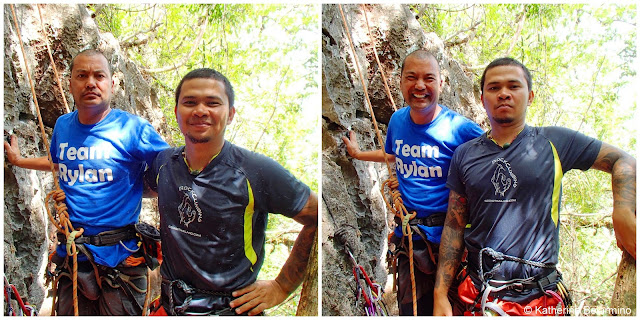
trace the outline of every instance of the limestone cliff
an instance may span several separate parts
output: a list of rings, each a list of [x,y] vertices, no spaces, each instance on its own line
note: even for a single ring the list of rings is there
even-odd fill
[[[103,51],[115,70],[113,77],[115,82],[112,106],[140,116],[150,121],[161,134],[166,133],[166,124],[155,93],[144,76],[133,62],[129,61],[123,54],[116,39],[110,34],[100,32],[86,7],[79,5],[41,5],[42,18],[49,37],[45,40],[42,30],[40,16],[36,5],[15,5],[19,31],[25,47],[26,57],[22,53],[18,40],[17,32],[9,5],[4,6],[4,131],[5,140],[10,133],[17,136],[23,157],[37,157],[47,155],[38,127],[36,111],[26,73],[26,63],[33,79],[39,105],[48,139],[57,118],[65,112],[63,102],[46,49],[45,41],[49,43],[69,105],[73,111],[73,99],[68,90],[69,62],[79,52],[88,48],[97,48]],[[43,277],[48,249],[52,244],[53,227],[49,225],[43,199],[53,187],[51,173],[21,169],[8,163],[5,157],[4,168],[4,271],[9,281],[17,286],[20,293],[32,304],[40,307],[45,295]],[[151,201],[145,200],[145,207],[151,206]]]
[[[386,240],[391,227],[392,218],[388,214],[380,192],[380,186],[388,177],[386,165],[353,160],[347,153],[341,138],[350,129],[356,132],[361,150],[370,150],[381,148],[376,139],[371,119],[354,61],[358,60],[363,73],[375,116],[384,135],[393,110],[384,88],[380,72],[384,72],[390,83],[390,90],[397,107],[403,107],[399,84],[401,62],[408,53],[420,48],[424,48],[434,52],[440,63],[444,86],[440,99],[441,103],[481,124],[485,124],[485,114],[473,85],[473,79],[465,72],[461,65],[447,54],[442,40],[432,33],[428,33],[423,30],[408,7],[403,5],[366,5],[365,9],[382,68],[378,67],[361,5],[342,5],[357,55],[352,54],[342,21],[338,5],[322,5],[322,87],[323,93],[322,116],[322,136],[323,208],[322,219],[323,281],[322,315],[362,315],[362,310],[355,308],[355,281],[351,272],[352,264],[344,251],[344,245],[335,239],[335,233],[340,227],[347,231],[347,239],[357,261],[375,281],[384,285],[387,279],[386,258],[387,251]]]

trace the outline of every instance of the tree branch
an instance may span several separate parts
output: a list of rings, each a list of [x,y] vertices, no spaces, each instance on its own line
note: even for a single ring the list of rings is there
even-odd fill
[[[591,98],[588,106],[586,110],[583,114],[583,116],[579,126],[578,127],[577,131],[579,131],[586,120],[586,116],[590,110],[593,105],[595,98],[596,85],[599,79],[599,74],[603,65],[606,56],[602,56],[599,63],[598,68],[593,78],[591,93]]]
[[[143,38],[145,39],[131,40],[141,34],[145,34],[151,32],[155,32],[157,27],[161,26],[163,24],[159,22],[158,22],[146,30],[140,31],[127,37],[123,40],[120,43],[122,48],[127,48],[147,43],[149,39],[149,37]]]
[[[185,56],[181,62],[172,66],[168,66],[160,68],[152,69],[143,69],[141,70],[149,74],[165,72],[177,69],[187,63],[189,59],[194,53],[197,49],[202,39],[207,26],[208,26],[208,19],[204,16],[204,22],[201,27],[199,33],[194,41],[191,49],[189,53]]]
[[[274,105],[272,112],[262,131],[252,151],[256,152],[255,151],[260,142],[260,141],[266,132],[274,116],[278,106],[278,100],[280,88],[286,76],[286,75],[289,71],[289,67],[287,67],[287,68],[283,74],[276,90],[276,94],[275,98]]]
[[[524,24],[526,16],[526,12],[527,6],[525,5],[523,9],[520,13],[520,15],[516,32],[512,38],[511,44],[510,45],[508,49],[504,54],[503,56],[509,56],[511,51],[512,51],[520,37]]]
[[[464,30],[461,30],[457,32],[444,41],[445,45],[445,47],[451,47],[459,45],[467,42],[471,39],[474,34],[475,36],[475,31],[476,27],[482,23],[482,21],[478,21],[468,28]],[[474,31],[470,34],[464,35],[464,36],[456,40],[451,40],[453,39],[460,34],[468,32],[469,31]]]

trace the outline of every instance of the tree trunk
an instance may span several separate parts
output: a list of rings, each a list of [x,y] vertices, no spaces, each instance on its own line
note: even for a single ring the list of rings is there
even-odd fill
[[[318,316],[318,256],[317,252],[318,248],[317,243],[318,237],[318,233],[316,231],[307,268],[299,302],[296,316]]]
[[[623,251],[623,256],[618,268],[618,272],[611,304],[611,315],[630,316],[636,316],[636,262],[629,253]]]

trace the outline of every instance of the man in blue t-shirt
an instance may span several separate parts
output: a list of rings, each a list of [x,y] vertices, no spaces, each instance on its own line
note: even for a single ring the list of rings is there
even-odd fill
[[[60,187],[64,191],[70,220],[75,230],[84,229],[82,236],[74,240],[83,254],[78,255],[78,315],[141,315],[147,286],[146,276],[147,270],[134,226],[138,222],[143,189],[143,175],[147,166],[152,164],[158,152],[169,147],[147,121],[124,111],[110,108],[114,84],[111,67],[103,53],[90,49],[81,52],[70,62],[71,77],[69,85],[77,110],[59,117],[53,130],[50,149],[52,161],[57,169]],[[74,315],[72,284],[70,272],[73,261],[68,259],[63,235],[59,233],[57,238],[60,242],[52,259],[58,266],[56,272],[59,276],[56,309],[58,315]],[[11,144],[5,143],[8,159],[12,164],[24,168],[49,171],[51,166],[47,157],[21,159],[16,137],[12,135]]]
[[[533,315],[563,315],[570,305],[570,300],[556,268],[559,249],[559,218],[562,175],[572,169],[586,170],[592,168],[611,173],[614,204],[612,217],[618,245],[635,258],[635,212],[636,208],[635,159],[624,151],[575,131],[560,127],[530,127],[525,124],[526,112],[534,97],[530,72],[523,64],[513,58],[499,58],[490,63],[486,68],[481,79],[482,100],[491,124],[491,131],[462,145],[455,151],[451,164],[447,185],[451,189],[447,214],[441,242],[441,254],[434,293],[434,316],[453,315],[447,295],[454,282],[464,251],[468,251],[466,275],[458,289],[459,297],[467,306],[468,314]]]
[[[417,50],[408,55],[402,64],[400,85],[404,99],[408,106],[400,109],[392,115],[388,128],[385,148],[373,151],[360,151],[356,139],[354,132],[350,132],[350,139],[342,138],[350,155],[357,160],[384,162],[385,152],[387,159],[396,163],[396,174],[403,201],[408,211],[417,213],[411,224],[416,226],[422,235],[413,235],[414,242],[413,246],[415,269],[415,278],[418,315],[432,315],[434,276],[440,240],[449,191],[445,185],[450,162],[454,151],[459,145],[482,134],[482,129],[475,123],[442,105],[438,104],[439,95],[443,84],[437,59],[426,50]],[[394,230],[397,247],[406,248],[398,253],[398,299],[400,315],[413,315],[412,291],[409,267],[407,238],[399,241],[403,236],[399,226]]]

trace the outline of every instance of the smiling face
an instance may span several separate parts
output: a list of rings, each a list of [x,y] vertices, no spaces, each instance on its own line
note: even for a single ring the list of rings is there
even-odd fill
[[[73,67],[71,71],[70,88],[76,106],[80,112],[91,111],[101,111],[106,110],[109,106],[111,101],[114,83],[112,79],[107,60],[102,54],[80,54],[74,60]]]
[[[224,133],[227,125],[230,124],[235,113],[235,108],[229,106],[229,100],[225,92],[225,88],[224,83],[218,80],[207,78],[195,78],[184,81],[180,91],[175,109],[176,118],[180,129],[185,137],[185,142],[196,144],[213,142],[220,143],[224,142]]]
[[[523,124],[525,120],[527,107],[532,103],[534,95],[533,91],[529,91],[526,78],[523,69],[515,65],[505,65],[494,67],[486,71],[482,99],[483,104],[492,125],[518,125]]]
[[[408,56],[405,60],[401,78],[400,85],[405,102],[415,111],[420,111],[433,108],[437,105],[442,86],[442,81],[440,77],[438,64],[435,58],[431,55],[423,56],[417,54]]]

